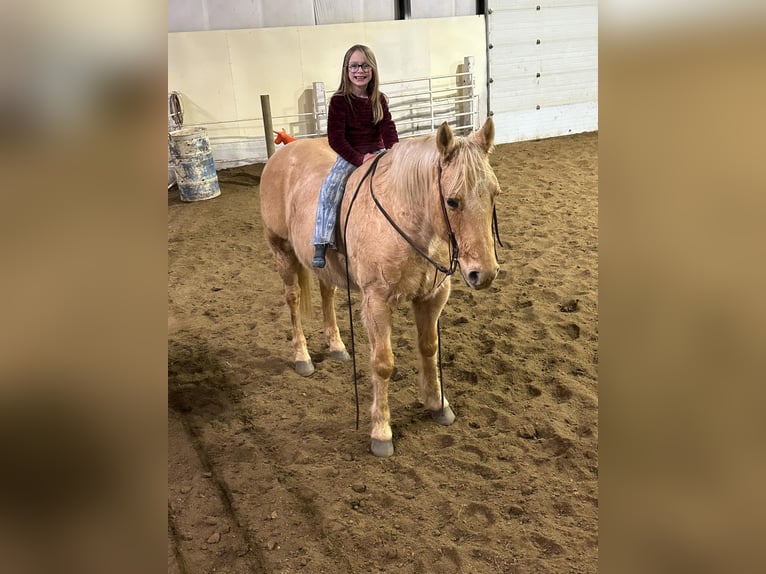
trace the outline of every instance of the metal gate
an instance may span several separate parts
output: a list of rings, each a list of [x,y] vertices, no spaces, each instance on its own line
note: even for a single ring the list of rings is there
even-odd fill
[[[496,144],[550,137],[598,130],[598,0],[488,0],[487,13],[488,69],[488,113],[493,116],[496,128]]]

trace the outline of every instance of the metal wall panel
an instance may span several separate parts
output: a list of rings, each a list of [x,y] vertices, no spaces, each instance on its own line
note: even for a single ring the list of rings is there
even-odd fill
[[[168,0],[168,32],[177,32],[215,30],[226,30],[300,26],[360,22],[387,21],[395,19],[395,0],[199,0]]]
[[[379,0],[375,1],[365,0],[314,0],[314,11],[317,25],[330,24],[360,22],[387,21],[395,19],[395,0]]]
[[[411,0],[411,18],[428,18],[476,15],[476,0]]]
[[[489,70],[488,105],[496,124],[496,142],[500,143],[557,136],[598,129],[598,0],[488,0],[488,64]]]

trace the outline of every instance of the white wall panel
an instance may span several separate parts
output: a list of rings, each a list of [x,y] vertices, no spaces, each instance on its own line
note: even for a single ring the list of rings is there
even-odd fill
[[[168,0],[168,32],[180,32],[210,30],[207,15],[207,0]]]
[[[185,118],[193,118],[194,122],[206,122],[237,117],[231,70],[228,39],[224,33],[216,32],[189,32],[168,35],[168,91],[177,90],[179,86],[183,86],[183,102]]]
[[[210,30],[221,30],[260,27],[263,27],[262,3],[238,2],[226,3],[225,0],[206,0],[206,9],[208,16],[208,25]]]
[[[454,0],[455,10],[455,16],[462,16],[477,15],[476,8],[477,8],[477,4],[476,0]]]
[[[363,22],[391,21],[396,19],[396,0],[168,0],[168,32],[214,30],[224,30],[271,27],[302,26]],[[465,16],[476,15],[476,0],[411,0],[411,18],[427,18]]]
[[[207,0],[208,17],[210,24],[210,29],[224,30],[255,28],[314,25],[314,15],[314,5],[313,0],[300,0],[254,1]]]
[[[489,104],[498,128],[496,136],[499,143],[597,130],[598,72],[598,9],[596,0],[489,0],[488,42],[492,47],[489,51],[489,73],[492,80],[489,86]]]
[[[493,117],[495,123],[496,133],[495,143],[505,143],[546,138],[597,130],[598,106],[597,101],[577,104],[572,104],[542,108],[541,110],[527,109],[511,114],[507,113],[497,114]],[[503,134],[503,141],[499,141],[499,134]]]
[[[295,60],[291,51],[282,49],[286,43],[298,45],[300,41],[299,28],[294,27],[268,28],[260,30],[238,30],[226,32],[231,64],[231,80],[236,106],[236,115],[225,119],[248,118],[256,118],[261,116],[260,94],[264,93],[263,86],[268,84],[272,114],[276,116],[292,113],[293,109],[287,107],[286,102],[297,101],[304,81],[303,70],[300,62]],[[267,66],[261,65],[265,61],[269,61]]]
[[[395,16],[395,0],[314,0],[314,8],[317,24],[328,24],[394,20]]]
[[[476,0],[411,0],[411,14],[412,18],[428,18],[476,15]]]
[[[312,25],[395,20],[395,0],[168,0],[168,32],[213,30],[225,30]]]

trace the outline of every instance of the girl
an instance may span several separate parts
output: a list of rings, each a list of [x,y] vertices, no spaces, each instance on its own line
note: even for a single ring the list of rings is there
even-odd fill
[[[333,233],[339,204],[344,192],[347,179],[355,169],[385,149],[389,149],[398,141],[398,134],[390,113],[385,95],[380,92],[376,58],[369,47],[362,45],[353,45],[344,56],[340,85],[331,99],[328,112],[328,139],[330,147],[339,155],[320,190],[315,228],[312,243],[315,247],[312,265],[322,269],[325,265],[325,253],[327,248],[335,248]]]

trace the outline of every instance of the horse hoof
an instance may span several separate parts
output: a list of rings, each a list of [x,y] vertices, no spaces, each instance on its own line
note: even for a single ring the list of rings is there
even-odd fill
[[[350,355],[345,349],[341,351],[333,351],[330,353],[330,357],[335,360],[342,361],[347,361],[351,359]]]
[[[431,416],[435,422],[441,425],[448,426],[452,424],[456,418],[454,413],[450,406],[446,406],[443,410],[431,411]]]
[[[371,450],[374,455],[380,457],[387,457],[391,456],[394,452],[393,444],[392,440],[384,441],[376,439],[371,439]]]
[[[312,374],[315,369],[313,364],[311,360],[306,361],[297,361],[295,364],[295,368],[298,373],[303,376],[308,376]]]

